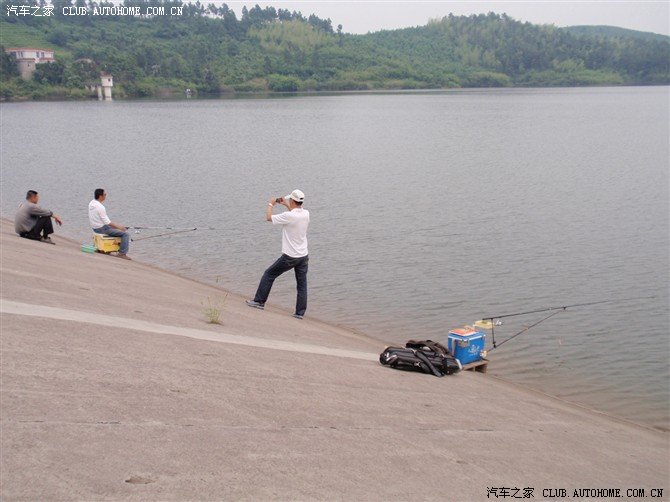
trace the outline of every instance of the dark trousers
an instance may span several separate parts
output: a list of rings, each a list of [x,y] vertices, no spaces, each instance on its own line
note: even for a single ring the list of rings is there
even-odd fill
[[[266,302],[275,279],[290,269],[294,269],[297,286],[297,297],[295,314],[300,315],[304,315],[307,307],[307,286],[308,256],[297,258],[293,258],[283,253],[279,259],[270,266],[264,273],[260,281],[254,300],[259,303],[263,304]]]
[[[47,216],[39,217],[37,221],[33,227],[29,232],[23,232],[19,235],[22,237],[35,240],[39,240],[43,237],[45,238],[54,233],[53,226],[51,221],[51,217]]]

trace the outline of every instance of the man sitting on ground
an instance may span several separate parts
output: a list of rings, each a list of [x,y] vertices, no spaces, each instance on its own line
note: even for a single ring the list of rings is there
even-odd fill
[[[121,237],[121,243],[119,252],[117,256],[122,259],[131,260],[127,255],[129,247],[130,237],[125,226],[113,222],[108,218],[105,207],[102,203],[106,200],[107,195],[104,189],[99,188],[94,191],[94,199],[89,204],[88,208],[90,225],[95,233],[102,234],[114,237]]]
[[[15,231],[22,237],[47,243],[54,244],[53,240],[48,236],[54,232],[51,217],[55,220],[59,226],[62,225],[62,220],[51,211],[43,208],[38,205],[39,193],[33,190],[28,190],[26,197],[26,201],[21,203],[15,216]]]

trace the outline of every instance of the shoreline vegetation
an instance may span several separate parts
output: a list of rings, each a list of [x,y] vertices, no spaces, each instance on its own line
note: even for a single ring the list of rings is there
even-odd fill
[[[114,76],[114,99],[181,97],[189,88],[193,97],[356,91],[435,90],[460,88],[670,85],[670,37],[612,27],[584,26],[566,28],[518,22],[505,14],[451,15],[429,21],[425,26],[354,35],[345,33],[341,24],[334,28],[330,20],[272,7],[242,9],[240,17],[225,4],[182,3],[178,0],[124,0],[124,10],[114,9],[109,1],[53,0],[51,16],[13,15],[10,0],[2,0],[1,34],[0,99],[4,101],[94,99],[93,85],[99,84],[101,71]],[[55,61],[37,65],[30,81],[20,78],[16,60],[4,51],[11,47],[31,47],[55,50]],[[93,15],[106,8],[108,12],[130,12],[134,15]],[[177,12],[181,15],[143,15],[147,12]],[[44,5],[35,3],[35,9],[45,9]]]

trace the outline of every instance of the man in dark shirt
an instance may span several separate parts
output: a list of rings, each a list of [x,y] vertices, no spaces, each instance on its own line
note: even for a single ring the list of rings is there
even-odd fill
[[[52,211],[44,209],[37,204],[39,200],[39,194],[33,190],[28,190],[25,202],[21,203],[15,217],[15,231],[22,237],[34,240],[38,240],[46,243],[55,244],[49,236],[54,232],[51,218],[55,219],[58,225],[62,225],[62,220],[56,215]]]

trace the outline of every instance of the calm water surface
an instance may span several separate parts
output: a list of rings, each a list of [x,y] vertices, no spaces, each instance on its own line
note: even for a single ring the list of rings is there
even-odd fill
[[[344,325],[391,343],[412,338],[441,339],[451,329],[480,318],[551,306],[632,297],[656,297],[565,311],[492,352],[489,372],[578,403],[659,428],[670,428],[669,203],[668,87],[591,89],[501,90],[319,96],[276,99],[2,104],[0,108],[2,132],[1,214],[10,219],[27,188],[41,191],[43,205],[56,210],[67,222],[59,233],[88,242],[86,208],[94,187],[106,187],[111,218],[129,225],[213,227],[217,229],[134,243],[131,256],[250,296],[262,272],[280,253],[280,233],[263,219],[267,199],[301,188],[312,216],[310,232],[310,302],[307,315]],[[291,275],[277,281],[269,302],[290,309],[296,299]],[[499,341],[543,317],[512,318],[496,331]]]

